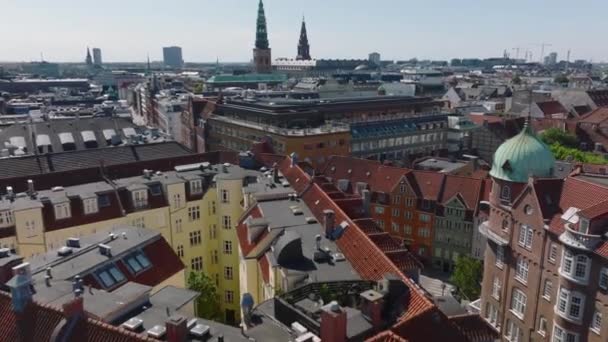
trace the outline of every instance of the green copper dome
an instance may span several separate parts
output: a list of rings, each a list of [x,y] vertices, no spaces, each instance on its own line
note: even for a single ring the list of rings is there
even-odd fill
[[[530,127],[527,121],[523,129],[519,134],[505,142],[496,150],[490,175],[495,178],[511,182],[526,183],[530,176],[541,177],[552,177],[555,162],[555,158],[547,145],[542,142],[540,138],[536,136]]]

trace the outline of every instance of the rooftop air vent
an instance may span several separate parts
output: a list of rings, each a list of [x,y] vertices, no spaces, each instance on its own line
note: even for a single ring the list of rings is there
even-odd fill
[[[197,324],[192,328],[190,329],[190,333],[195,336],[199,338],[202,338],[210,334],[210,327],[206,325],[202,324]]]
[[[140,318],[138,317],[134,317],[121,324],[123,325],[121,326],[130,331],[136,331],[141,327],[142,327],[144,321]]]
[[[72,248],[65,246],[64,246],[60,248],[57,253],[58,255],[59,256],[64,257],[69,255],[73,253]]]
[[[165,334],[166,333],[166,329],[164,326],[160,325],[155,325],[155,326],[148,330],[147,329],[147,334],[157,339],[161,339]]]
[[[291,206],[290,208],[293,214],[297,216],[298,215],[302,215],[303,213],[303,211],[298,207],[300,206]]]
[[[335,262],[344,261],[345,259],[345,258],[344,254],[340,253],[333,253],[332,256],[332,260]]]
[[[317,222],[316,218],[311,216],[312,217],[306,217],[306,221],[308,224],[312,224],[317,223]]]
[[[54,193],[55,192],[63,191],[65,189],[61,186],[56,186],[51,189]]]
[[[112,256],[111,250],[111,246],[109,246],[104,244],[100,244],[98,245],[99,247],[100,253],[105,256],[110,257]]]
[[[288,181],[282,181],[281,184],[283,187],[289,187],[290,185]]]

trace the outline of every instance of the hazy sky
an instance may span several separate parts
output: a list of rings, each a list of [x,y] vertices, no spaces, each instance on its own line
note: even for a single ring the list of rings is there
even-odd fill
[[[321,58],[365,58],[370,51],[379,51],[384,59],[479,57],[501,56],[505,49],[515,57],[514,47],[521,46],[520,58],[528,48],[536,60],[540,55],[540,42],[553,43],[544,52],[557,51],[561,60],[568,49],[572,50],[571,59],[608,60],[608,28],[605,22],[608,6],[608,0],[374,0],[264,0],[273,57],[295,57],[302,14],[306,17],[312,57]],[[41,51],[48,61],[84,61],[86,46],[101,47],[104,61],[145,61],[148,52],[152,60],[162,60],[162,46],[177,45],[182,47],[184,60],[196,62],[213,61],[249,61],[255,37],[257,0],[0,0],[0,61],[24,61],[39,60]]]

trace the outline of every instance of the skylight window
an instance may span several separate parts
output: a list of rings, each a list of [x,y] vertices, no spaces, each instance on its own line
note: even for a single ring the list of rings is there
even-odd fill
[[[123,261],[124,261],[127,265],[132,274],[136,274],[150,267],[151,263],[143,253],[139,252],[136,252],[126,257]]]
[[[96,277],[100,280],[102,285],[106,288],[111,288],[125,281],[127,279],[122,272],[113,264],[110,265],[95,272]]]

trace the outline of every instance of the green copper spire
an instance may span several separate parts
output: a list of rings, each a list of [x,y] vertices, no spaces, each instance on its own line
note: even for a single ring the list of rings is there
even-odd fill
[[[496,150],[490,175],[495,178],[511,182],[526,183],[529,176],[542,177],[551,177],[555,164],[555,159],[550,150],[533,131],[528,118],[520,133],[505,142]]]
[[[269,49],[269,43],[267,35],[267,30],[266,21],[263,2],[260,0],[259,2],[257,22],[255,47],[259,49]]]

